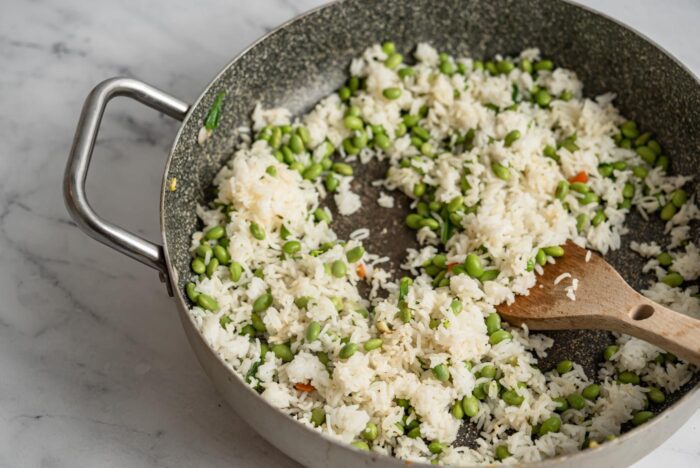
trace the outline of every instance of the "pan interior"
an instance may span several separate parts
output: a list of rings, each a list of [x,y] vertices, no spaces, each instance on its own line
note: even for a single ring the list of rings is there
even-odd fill
[[[382,2],[347,0],[311,13],[278,30],[228,65],[201,97],[183,127],[175,146],[165,180],[177,179],[177,191],[169,192],[165,183],[162,212],[166,249],[178,276],[180,295],[188,278],[190,236],[198,228],[195,207],[211,198],[211,181],[232,154],[237,143],[235,128],[250,125],[249,116],[257,102],[267,107],[287,107],[298,115],[343,84],[350,60],[370,44],[392,39],[399,50],[407,54],[419,42],[428,42],[441,51],[485,59],[496,54],[516,54],[526,47],[537,47],[558,65],[575,71],[585,85],[584,92],[588,97],[611,91],[617,94],[616,104],[624,115],[653,130],[672,162],[671,173],[698,174],[696,153],[700,145],[700,88],[696,79],[665,53],[622,26],[582,8],[556,0],[532,0],[528,2],[509,0],[476,1],[458,0],[386,0]],[[395,192],[396,206],[389,210],[377,206],[378,188],[370,186],[370,181],[383,177],[386,167],[376,162],[358,168],[353,190],[363,198],[363,207],[350,217],[335,216],[333,227],[342,238],[358,227],[371,227],[372,237],[364,242],[374,252],[391,257],[393,268],[399,264],[406,248],[415,245],[414,235],[404,225],[403,220],[408,211],[408,198]],[[562,359],[572,359],[584,366],[589,376],[594,376],[603,348],[613,340],[609,333],[592,331],[563,331],[546,333],[555,339],[555,345],[539,365],[545,371]],[[631,233],[623,238],[622,247],[606,257],[633,287],[642,289],[650,278],[641,273],[642,259],[628,249],[631,240],[646,241],[663,238],[663,224],[657,220],[646,222],[634,212],[626,221]],[[228,93],[219,128],[204,145],[197,144],[197,134],[216,95],[223,90]],[[698,384],[698,375],[680,391],[670,395],[663,409]],[[476,433],[464,423],[461,443],[470,444]],[[699,235],[695,225],[692,236],[697,244]],[[691,190],[698,193],[697,180]]]

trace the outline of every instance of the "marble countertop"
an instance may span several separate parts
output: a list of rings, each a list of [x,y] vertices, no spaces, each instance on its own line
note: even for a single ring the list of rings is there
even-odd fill
[[[217,395],[189,348],[171,300],[153,271],[85,237],[69,218],[60,195],[62,174],[82,101],[95,83],[115,75],[134,76],[191,102],[226,62],[250,43],[280,23],[322,2],[315,0],[273,0],[247,1],[123,0],[88,2],[80,0],[4,0],[0,22],[0,140],[2,144],[0,163],[0,323],[0,466],[299,466],[252,431]],[[93,207],[107,218],[154,240],[159,238],[158,219],[159,186],[163,165],[177,128],[176,122],[129,102],[117,101],[108,109],[87,184]],[[700,21],[700,4],[695,0],[618,0],[589,0],[584,2],[634,27],[658,42],[700,76],[700,50],[696,28]],[[700,413],[696,413],[687,424],[659,448],[638,463],[637,467],[670,466],[699,466]]]

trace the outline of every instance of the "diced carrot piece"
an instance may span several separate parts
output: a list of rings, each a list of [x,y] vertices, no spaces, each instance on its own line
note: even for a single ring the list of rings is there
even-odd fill
[[[448,272],[452,272],[452,269],[460,263],[457,262],[447,263],[447,270]]]
[[[307,393],[313,392],[315,389],[311,384],[303,383],[299,382],[301,383],[296,383],[294,386],[296,390]]]
[[[580,171],[580,172],[568,180],[571,183],[579,182],[584,183],[588,182],[588,176],[586,172],[584,171]]]
[[[365,265],[362,263],[358,263],[358,264],[356,268],[357,273],[360,279],[365,279],[366,275]]]

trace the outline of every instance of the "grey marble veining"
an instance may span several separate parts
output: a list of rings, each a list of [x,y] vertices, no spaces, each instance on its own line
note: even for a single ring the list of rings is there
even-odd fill
[[[190,352],[173,306],[155,272],[85,237],[69,219],[60,196],[60,181],[83,97],[98,81],[116,74],[136,77],[192,102],[208,82],[234,55],[271,28],[321,2],[317,0],[153,1],[4,0],[0,12],[0,213],[0,372],[0,466],[298,466],[257,435],[223,404]],[[163,165],[178,123],[130,102],[110,103],[89,175],[88,194],[96,210],[107,218],[154,240],[158,239],[158,199]],[[674,0],[663,3],[651,0],[583,1],[644,32],[700,75],[700,52],[697,35],[700,7],[696,0]],[[640,462],[639,466],[697,466],[700,455],[700,414],[696,414],[677,434]]]

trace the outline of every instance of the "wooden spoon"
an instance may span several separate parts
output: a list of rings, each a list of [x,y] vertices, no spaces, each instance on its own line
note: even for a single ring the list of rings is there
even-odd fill
[[[512,325],[526,324],[532,330],[581,329],[599,329],[628,334],[647,341],[696,365],[700,365],[700,321],[660,305],[643,296],[630,287],[617,271],[599,255],[591,252],[586,263],[588,251],[570,242],[566,242],[564,256],[556,259],[556,263],[546,265],[543,274],[527,296],[518,296],[512,305],[503,304],[497,307],[499,314]],[[575,302],[567,295],[567,287],[571,287],[573,278],[578,279],[578,286],[575,292]],[[569,273],[571,277],[558,278],[565,273]],[[558,284],[553,283],[559,278]]]

